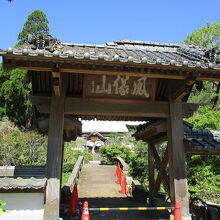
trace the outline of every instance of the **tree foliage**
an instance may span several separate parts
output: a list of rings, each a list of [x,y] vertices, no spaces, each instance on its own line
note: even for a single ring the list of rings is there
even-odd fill
[[[201,129],[216,130],[220,130],[220,111],[218,110],[214,110],[209,107],[210,106],[205,106],[200,108],[199,108],[198,112],[193,116],[191,118],[187,119],[187,121],[193,124],[195,129]]]
[[[79,156],[84,156],[84,162],[87,163],[92,160],[93,157],[91,153],[87,149],[83,149],[82,146],[85,145],[86,140],[78,140],[74,141],[70,141],[72,142],[65,143],[64,150],[63,162],[62,179],[62,186],[66,184],[76,162]]]
[[[200,195],[203,199],[214,202],[219,203],[220,203],[220,199],[219,195],[220,191],[220,169],[219,171],[220,163],[220,155],[208,156],[192,155],[194,156],[189,156],[187,157],[188,177],[189,189],[196,191],[198,195]]]
[[[117,157],[121,157],[122,158],[128,163],[129,163],[132,157],[132,153],[131,149],[125,146],[120,145],[116,143],[112,145],[102,146],[101,149],[101,153],[102,157],[106,159],[107,164],[114,164],[115,161]]]
[[[45,34],[49,34],[49,28],[48,23],[49,23],[45,13],[39,10],[35,10],[28,16],[27,20],[24,25],[22,31],[19,33],[18,38],[19,43],[17,44],[19,45],[23,43],[24,43],[24,39],[28,34],[37,35]]]
[[[220,182],[219,163],[219,156],[207,156],[195,155],[187,158],[187,165],[188,177],[189,189],[194,190],[203,198],[210,201],[215,202],[220,202],[219,195]],[[220,88],[220,82],[204,82],[199,84],[194,85],[192,90],[188,101],[191,102],[203,104],[205,106],[201,106],[194,116],[186,120],[193,124],[195,129],[199,129],[220,130],[220,108],[219,104]],[[183,42],[186,44],[192,44],[203,47],[209,49],[216,48],[214,47],[220,48],[220,22],[219,21],[211,23],[208,23],[204,26],[190,34],[187,37]]]
[[[87,149],[83,149],[82,147],[85,143],[85,141],[83,140],[75,140],[77,141],[73,141],[65,143],[64,149],[63,164],[63,172],[71,172],[79,156],[84,156],[84,160],[86,164],[87,163],[91,160],[92,160],[92,155]]]
[[[44,165],[46,162],[47,140],[46,137],[34,131],[23,131],[16,126],[11,122],[7,120],[2,120],[4,121],[0,121],[0,165],[16,166],[21,165]]]
[[[137,141],[131,136],[132,132],[129,132],[122,135],[123,134],[110,134],[106,146],[101,147],[101,154],[108,164],[113,164],[116,158],[119,157],[123,158],[130,168],[130,174],[133,178],[137,179],[142,182],[142,183],[147,181],[147,175],[148,171],[147,167],[148,167],[147,155],[148,149],[147,144],[141,141]]]
[[[216,47],[220,47],[220,22],[218,21],[211,23],[207,22],[206,24],[207,25],[202,27],[197,30],[195,30],[192,34],[188,34],[187,38],[182,41],[186,44],[192,44],[210,49]]]
[[[32,106],[28,98],[30,94],[31,90],[31,85],[28,81],[27,76],[27,72],[22,70],[16,69],[13,70],[8,72],[4,71],[3,70],[1,66],[0,69],[0,121],[3,117],[7,116],[11,121],[15,123],[19,126],[26,126],[27,123],[30,119],[33,113],[32,112]]]
[[[183,41],[184,44],[191,44],[195,45],[209,49],[216,48],[220,48],[220,22],[218,21],[211,23],[207,22],[206,25],[196,30],[191,34],[188,35]],[[198,102],[207,104],[207,103],[212,106],[212,108],[218,109],[220,108],[219,104],[220,88],[220,82],[204,82],[206,83],[200,84],[200,88],[197,92],[198,85],[194,86],[191,94],[190,97],[194,102]]]
[[[17,69],[7,72],[3,71],[2,67],[0,67],[0,119],[6,116],[13,122],[20,126],[28,126],[32,125],[31,120],[33,117],[33,111],[32,106],[28,98],[30,94],[31,90],[31,84],[28,82],[27,71]],[[49,32],[48,21],[45,14],[41,10],[36,10],[29,15],[27,19],[21,32],[19,33],[18,38],[19,42],[18,42],[17,46],[23,43],[24,37],[29,34],[37,35],[42,34],[48,34]]]

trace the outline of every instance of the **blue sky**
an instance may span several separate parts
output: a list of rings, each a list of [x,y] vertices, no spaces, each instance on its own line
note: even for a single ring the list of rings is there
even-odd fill
[[[83,0],[79,1],[75,0],[14,0],[10,3],[5,0],[0,0],[0,24],[1,28],[0,35],[0,48],[7,48],[15,45],[17,41],[17,35],[21,30],[29,14],[37,9],[41,10],[46,14],[49,21],[50,33],[54,36],[58,38],[63,42],[76,43],[82,43],[101,44],[112,41],[122,39],[139,40],[154,41],[172,43],[180,43],[188,34],[201,27],[207,22],[212,22],[217,21],[220,16],[220,0],[186,0],[182,1],[174,0],[138,0],[134,1],[116,0],[108,1],[110,0]]]

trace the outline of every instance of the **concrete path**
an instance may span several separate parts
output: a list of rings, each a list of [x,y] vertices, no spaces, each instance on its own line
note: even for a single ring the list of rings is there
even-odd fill
[[[85,201],[89,201],[89,207],[93,208],[108,207],[134,207],[147,206],[147,204],[134,201],[130,196],[121,194],[119,192],[120,186],[114,182],[117,180],[114,174],[116,166],[103,165],[96,163],[91,163],[86,165],[85,165],[81,173],[79,182],[78,187],[78,191],[81,204]],[[90,212],[90,219],[93,220],[125,220],[160,219],[168,219],[168,214],[161,211],[155,213],[154,211],[149,212],[143,211],[119,211],[97,212],[92,211],[94,212]]]
[[[103,197],[107,198],[128,197],[125,195],[121,195],[118,191],[120,188],[119,184],[115,184],[116,178],[114,175],[115,170],[115,166],[107,165],[101,165],[98,163],[93,163],[95,162],[88,164],[86,164],[81,173],[79,182],[78,187],[79,198],[103,198]]]

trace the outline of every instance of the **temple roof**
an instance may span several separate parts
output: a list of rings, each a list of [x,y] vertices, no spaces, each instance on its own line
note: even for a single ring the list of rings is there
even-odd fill
[[[211,152],[213,152],[218,151],[220,155],[220,131],[211,131],[203,129],[195,130],[197,129],[192,129],[190,130],[185,130],[184,133],[184,141],[188,144],[187,151],[190,153],[196,153],[196,151]]]
[[[183,66],[188,67],[220,69],[220,62],[217,56],[220,52],[215,49],[209,50],[192,45],[183,45],[163,43],[144,41],[120,40],[100,45],[90,44],[77,44],[63,43],[56,39],[50,36],[42,36],[36,37],[28,35],[24,45],[16,48],[9,48],[5,50],[0,50],[0,55],[13,54],[19,56],[23,55],[38,58],[46,57],[51,58],[55,57],[75,59],[105,60],[106,61],[118,61],[124,63],[132,63],[155,64],[169,66],[176,66],[180,67]]]
[[[193,129],[193,125],[185,121],[183,121],[184,125],[184,141],[185,145],[186,153],[191,154],[220,154],[220,131],[212,131],[204,129]],[[157,120],[140,125],[136,128],[136,132],[133,136],[138,140],[143,140],[147,142],[158,141],[157,143],[162,142],[167,140],[166,125],[165,120]]]
[[[18,178],[16,177],[28,178],[32,177],[39,178],[44,178],[46,175],[46,167],[44,166],[0,166],[0,177],[13,177]]]
[[[1,166],[0,169],[0,191],[10,190],[14,191],[15,190],[26,190],[30,191],[35,190],[43,190],[45,186],[46,182],[46,177],[45,166]]]
[[[90,138],[95,136],[99,137],[100,140],[106,140],[106,139],[103,135],[96,131],[91,132],[88,136],[87,139],[91,139]]]
[[[18,178],[3,177],[5,178],[0,178],[0,191],[3,190],[12,190],[17,189],[21,190],[28,189],[43,189],[45,186],[46,182],[46,178],[40,179],[38,179],[33,177],[25,179],[26,178],[16,177]]]

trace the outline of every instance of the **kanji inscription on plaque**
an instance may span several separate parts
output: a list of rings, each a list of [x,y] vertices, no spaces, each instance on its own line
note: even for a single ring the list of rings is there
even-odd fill
[[[92,97],[99,97],[120,98],[135,98],[148,99],[150,96],[151,80],[146,77],[121,76],[97,75],[88,75],[87,78],[87,96]]]

